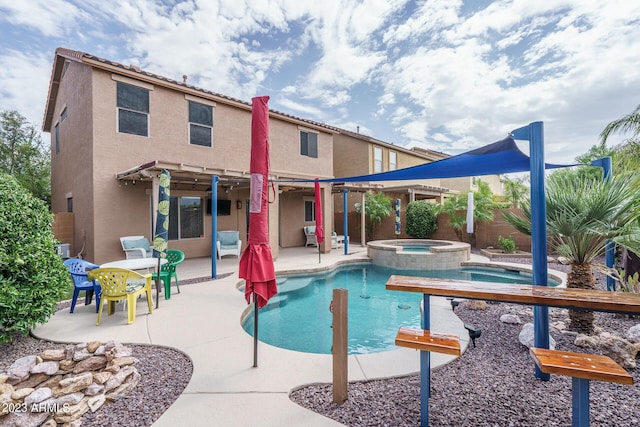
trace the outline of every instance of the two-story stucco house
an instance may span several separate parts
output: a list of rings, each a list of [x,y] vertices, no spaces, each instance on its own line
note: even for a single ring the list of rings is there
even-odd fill
[[[171,172],[170,247],[184,251],[187,257],[211,256],[211,213],[212,176],[219,176],[217,222],[218,230],[240,230],[242,240],[246,242],[249,188],[251,104],[189,85],[185,79],[177,81],[81,52],[58,48],[55,55],[42,130],[51,133],[52,212],[73,212],[73,256],[84,247],[84,257],[99,263],[124,258],[119,237],[130,235],[143,235],[152,240],[153,208],[159,171],[165,168]],[[328,126],[270,110],[270,156],[272,177],[279,179],[307,179],[333,177],[333,135],[338,131]],[[305,214],[305,203],[313,194],[312,184],[297,184],[293,186],[275,188],[271,199],[269,224],[272,250],[277,257],[279,247],[300,246],[304,243],[303,226],[315,224]],[[329,185],[323,188],[325,223],[331,221],[331,193]]]

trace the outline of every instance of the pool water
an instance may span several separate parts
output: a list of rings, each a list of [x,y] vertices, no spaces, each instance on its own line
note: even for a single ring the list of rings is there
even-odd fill
[[[426,253],[430,252],[431,247],[436,245],[429,244],[413,245],[403,244],[399,246],[401,246],[403,251],[406,252],[422,253]]]
[[[370,264],[342,267],[328,274],[279,278],[278,292],[259,313],[259,340],[281,348],[310,353],[330,354],[332,343],[332,315],[329,310],[334,288],[344,288],[348,290],[348,354],[363,354],[391,350],[397,348],[394,343],[396,333],[400,326],[421,327],[420,305],[423,294],[386,290],[385,285],[390,275],[420,276],[477,281],[531,284],[531,276],[503,270],[476,268],[463,268],[455,270],[442,270],[424,271],[391,269]],[[253,336],[253,313],[244,320],[242,327]]]

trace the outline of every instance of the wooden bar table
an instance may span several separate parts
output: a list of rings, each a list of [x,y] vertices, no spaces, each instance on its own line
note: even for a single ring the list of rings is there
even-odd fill
[[[640,294],[582,289],[570,289],[557,287],[487,282],[481,282],[392,275],[386,283],[386,289],[390,290],[423,293],[423,330],[430,330],[430,311],[429,300],[431,295],[438,296],[463,298],[542,306],[550,306],[571,309],[608,312],[628,314],[640,314]],[[428,402],[430,390],[430,352],[420,350],[421,418],[422,427],[428,427]]]

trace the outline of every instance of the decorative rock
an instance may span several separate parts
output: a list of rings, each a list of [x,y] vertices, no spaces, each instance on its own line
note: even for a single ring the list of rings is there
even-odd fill
[[[21,401],[35,390],[34,388],[22,388],[22,389],[14,391],[11,395],[11,399],[15,401]]]
[[[57,386],[63,378],[62,375],[56,375],[51,377],[47,380],[39,385],[39,387],[48,387],[52,389]]]
[[[106,399],[110,400],[111,401],[117,401],[124,397],[129,391],[134,386],[130,383],[124,383],[120,385],[119,385],[114,391],[106,395]]]
[[[51,418],[46,421],[39,427],[57,427],[57,424],[53,418]]]
[[[64,360],[59,362],[59,369],[64,372],[67,372],[71,370],[75,366],[75,362],[72,360]]]
[[[512,314],[505,314],[500,317],[500,321],[504,323],[511,324],[522,324],[521,320],[518,315]]]
[[[76,350],[73,355],[73,361],[80,361],[86,359],[91,356],[93,355],[91,354],[90,354],[86,348],[82,348],[84,349],[76,349]]]
[[[46,361],[48,362],[43,362],[36,365],[32,368],[31,373],[44,373],[48,375],[52,375],[56,373],[59,369],[59,362],[55,361]]]
[[[480,300],[465,300],[465,305],[468,309],[473,310],[486,310],[488,306],[486,301]]]
[[[609,333],[602,333],[600,336],[600,346],[602,353],[610,357],[624,368],[627,369],[635,369],[636,365],[636,360],[635,362],[636,355],[640,350],[640,344],[634,344],[622,338]]]
[[[3,383],[1,384],[0,385],[0,394],[4,394],[6,393],[10,394],[14,392],[15,391],[15,387],[12,385],[8,383]]]
[[[32,393],[25,397],[24,402],[25,404],[29,405],[33,403],[39,403],[51,397],[52,395],[52,390],[46,387],[42,387],[33,391]]]
[[[110,372],[103,371],[103,372],[93,374],[93,379],[95,383],[99,384],[103,384],[109,380],[109,379],[113,374]]]
[[[58,411],[54,416],[54,420],[59,423],[69,423],[80,418],[81,416],[89,410],[89,407],[86,400],[84,398],[80,403],[70,406],[66,407],[62,410]]]
[[[586,348],[597,348],[598,344],[599,344],[599,340],[597,336],[591,336],[583,334],[577,334],[575,341],[574,339],[574,344],[579,347]]]
[[[30,355],[18,359],[11,365],[7,371],[8,379],[13,379],[21,381],[27,378],[32,369],[36,363],[36,356]]]
[[[89,372],[87,372],[78,376],[68,378],[61,380],[57,387],[53,390],[54,396],[58,397],[64,394],[74,393],[83,389],[89,386],[93,381],[93,375]]]
[[[49,374],[43,373],[38,373],[34,374],[32,373],[27,379],[21,382],[14,385],[14,389],[27,388],[34,388],[50,378]]]
[[[59,397],[53,400],[55,404],[61,407],[66,404],[67,405],[74,405],[80,402],[84,397],[84,393],[80,392],[75,392],[73,393],[67,394]]]
[[[80,427],[82,423],[81,416],[90,410],[94,412],[103,406],[105,402],[120,400],[141,381],[141,375],[133,365],[139,361],[133,357],[130,349],[117,342],[113,341],[103,344],[97,340],[93,342],[67,346],[63,349],[45,350],[38,355],[20,358],[14,362],[6,373],[0,373],[0,426],[37,426],[54,427],[61,423],[66,427]],[[10,404],[22,404],[29,410],[9,412]],[[109,394],[104,393],[111,390]]]
[[[111,361],[112,359],[131,356],[132,354],[131,349],[123,345],[118,343],[118,344],[107,350],[105,355],[106,355],[108,361]]]
[[[640,324],[638,324],[628,329],[625,335],[626,339],[631,342],[634,343],[640,343]]]
[[[105,367],[107,363],[107,360],[105,356],[92,356],[83,360],[76,364],[76,365],[73,369],[73,373],[79,373],[89,371],[94,371],[99,370]]]
[[[564,265],[566,265],[570,264],[569,260],[565,257],[561,256],[560,255],[557,259],[558,262]]]
[[[525,323],[519,335],[519,340],[521,344],[529,348],[534,347],[534,327],[533,323]],[[555,349],[556,343],[552,336],[549,335],[549,349]]]
[[[117,374],[120,370],[120,366],[116,365],[111,365],[104,369],[104,372],[108,372],[113,374]]]
[[[90,353],[94,353],[101,345],[102,347],[102,342],[98,341],[92,341],[88,343],[87,344],[87,349]]]
[[[140,382],[141,378],[141,376],[137,370],[134,370],[132,374],[126,379],[126,382],[130,384],[133,388],[134,387]]]
[[[105,389],[105,386],[100,384],[92,383],[91,385],[84,390],[84,394],[88,396],[94,396],[98,394],[103,393]]]
[[[559,321],[551,324],[556,330],[560,331],[564,331],[566,328],[566,323],[561,321]]]
[[[87,402],[91,412],[95,412],[97,410],[105,403],[106,399],[105,395],[103,394],[99,394],[90,398]]]
[[[39,426],[48,418],[50,414],[46,412],[32,412],[27,411],[23,412],[12,412],[8,415],[2,419],[2,426],[13,427],[35,427]]]
[[[105,384],[105,390],[108,391],[120,386],[124,381],[135,369],[131,366],[125,366],[116,374],[111,377]]]
[[[122,366],[131,365],[137,362],[138,360],[131,356],[127,356],[123,357],[118,357],[114,358],[109,362],[110,366]]]
[[[64,349],[48,349],[40,353],[40,357],[45,361],[60,361],[64,359],[65,359],[66,353]]]

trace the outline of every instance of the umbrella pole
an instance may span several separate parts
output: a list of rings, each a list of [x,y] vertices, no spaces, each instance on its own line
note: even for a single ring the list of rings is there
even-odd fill
[[[255,292],[253,293],[254,307],[254,356],[253,367],[257,367],[258,343],[258,305],[257,296]]]
[[[161,264],[160,257],[158,257],[158,263],[156,273],[156,280],[155,284],[156,288],[156,307],[154,308],[158,309],[159,305],[159,290],[160,276],[160,272]]]
[[[319,265],[321,262],[321,254],[320,245],[318,242],[318,255]]]

